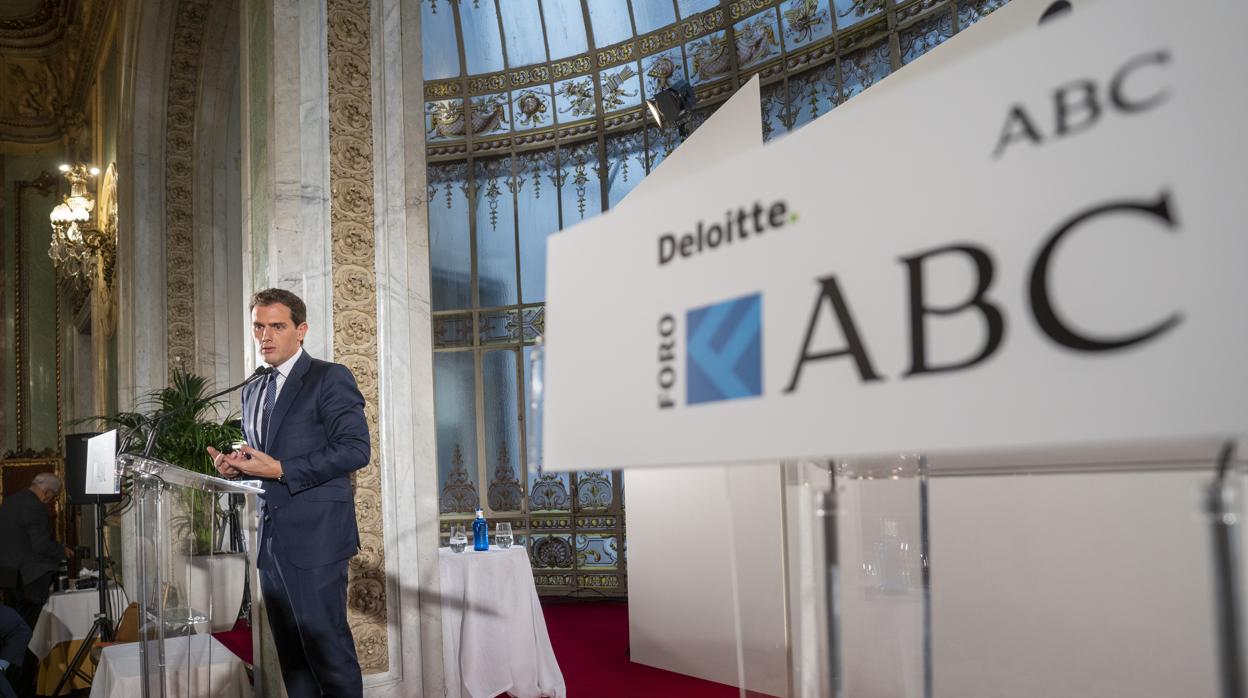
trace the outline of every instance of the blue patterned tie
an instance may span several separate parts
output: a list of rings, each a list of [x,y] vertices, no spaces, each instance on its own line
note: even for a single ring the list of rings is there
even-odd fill
[[[269,374],[266,384],[261,421],[259,450],[267,453],[267,430],[271,413],[275,403],[276,393],[276,381],[277,371],[275,370]]]

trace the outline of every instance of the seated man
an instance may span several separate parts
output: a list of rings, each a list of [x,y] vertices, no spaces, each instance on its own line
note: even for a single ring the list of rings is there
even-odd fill
[[[0,588],[8,595],[8,603],[14,607],[28,627],[34,628],[41,610],[49,595],[52,583],[61,563],[71,551],[55,541],[47,505],[56,498],[62,487],[60,479],[53,473],[42,473],[35,476],[30,488],[6,497],[0,505],[0,539],[5,543],[0,548]]]

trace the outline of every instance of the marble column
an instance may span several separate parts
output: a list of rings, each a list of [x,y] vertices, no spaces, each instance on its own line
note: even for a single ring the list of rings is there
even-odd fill
[[[426,184],[420,2],[416,0],[372,0],[372,60],[376,254],[382,452],[384,461],[385,529],[387,593],[391,644],[389,677],[367,677],[370,695],[407,696],[440,696],[445,695],[437,561],[438,535],[437,475],[433,407],[432,341],[428,218],[425,204]]]
[[[194,116],[193,167],[192,209],[193,217],[193,280],[194,356],[193,371],[209,379],[217,389],[241,382],[247,372],[246,361],[251,352],[243,290],[241,210],[242,187],[240,165],[240,9],[238,0],[215,0],[205,7],[203,51],[199,63],[199,90]],[[233,412],[239,409],[239,393],[229,396]]]
[[[331,256],[329,218],[329,166],[326,9],[323,3],[298,0],[247,0],[244,4],[244,94],[243,98],[244,200],[251,204],[243,213],[244,263],[251,263],[244,285],[247,294],[268,287],[281,287],[298,293],[307,304],[309,330],[303,346],[314,357],[333,360]]]
[[[333,360],[328,151],[328,115],[325,4],[295,0],[243,0],[240,27],[241,61],[240,78],[243,202],[242,212],[242,306],[238,312],[246,317],[246,299],[257,290],[275,286],[296,292],[307,304],[309,329],[303,347],[314,357]],[[253,637],[257,639],[257,695],[281,696],[280,675],[262,597],[257,594],[259,624]],[[258,359],[252,350],[247,352],[246,371],[254,367]]]
[[[165,384],[167,372],[165,287],[164,130],[170,48],[175,6],[158,0],[137,0],[123,4],[120,28],[122,105],[118,141],[118,255],[117,259],[118,299],[117,337],[118,407],[124,410],[135,409],[137,398]],[[135,575],[135,533],[132,517],[122,521],[122,577],[132,592]]]
[[[362,549],[352,563],[348,595],[349,613],[369,695],[443,695],[440,616],[437,611],[437,541],[436,469],[433,461],[432,366],[427,233],[424,206],[424,152],[420,65],[420,7],[416,0],[242,0],[243,250],[246,292],[272,285],[292,289],[307,301],[309,332],[305,347],[312,355],[345,363],[353,370],[366,401],[374,449],[373,463],[354,477]],[[266,661],[264,687],[272,691],[272,672]]]

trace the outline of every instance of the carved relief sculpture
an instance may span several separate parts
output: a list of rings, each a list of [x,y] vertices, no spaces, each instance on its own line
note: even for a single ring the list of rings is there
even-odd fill
[[[385,672],[389,667],[384,537],[378,421],[379,393],[377,299],[375,276],[375,259],[370,12],[370,0],[329,0],[327,7],[328,78],[330,162],[330,218],[332,251],[333,343],[335,360],[351,368],[363,396],[374,456],[373,463],[355,474],[355,499],[360,537],[360,553],[350,562],[348,588],[348,616],[362,670],[367,674]]]

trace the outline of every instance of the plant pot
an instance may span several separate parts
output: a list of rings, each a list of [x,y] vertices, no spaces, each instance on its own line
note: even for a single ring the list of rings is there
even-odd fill
[[[192,607],[210,617],[211,632],[220,632],[232,629],[236,621],[242,602],[247,572],[246,552],[224,552],[210,555],[193,555],[188,558],[187,572],[189,584],[188,596]]]

